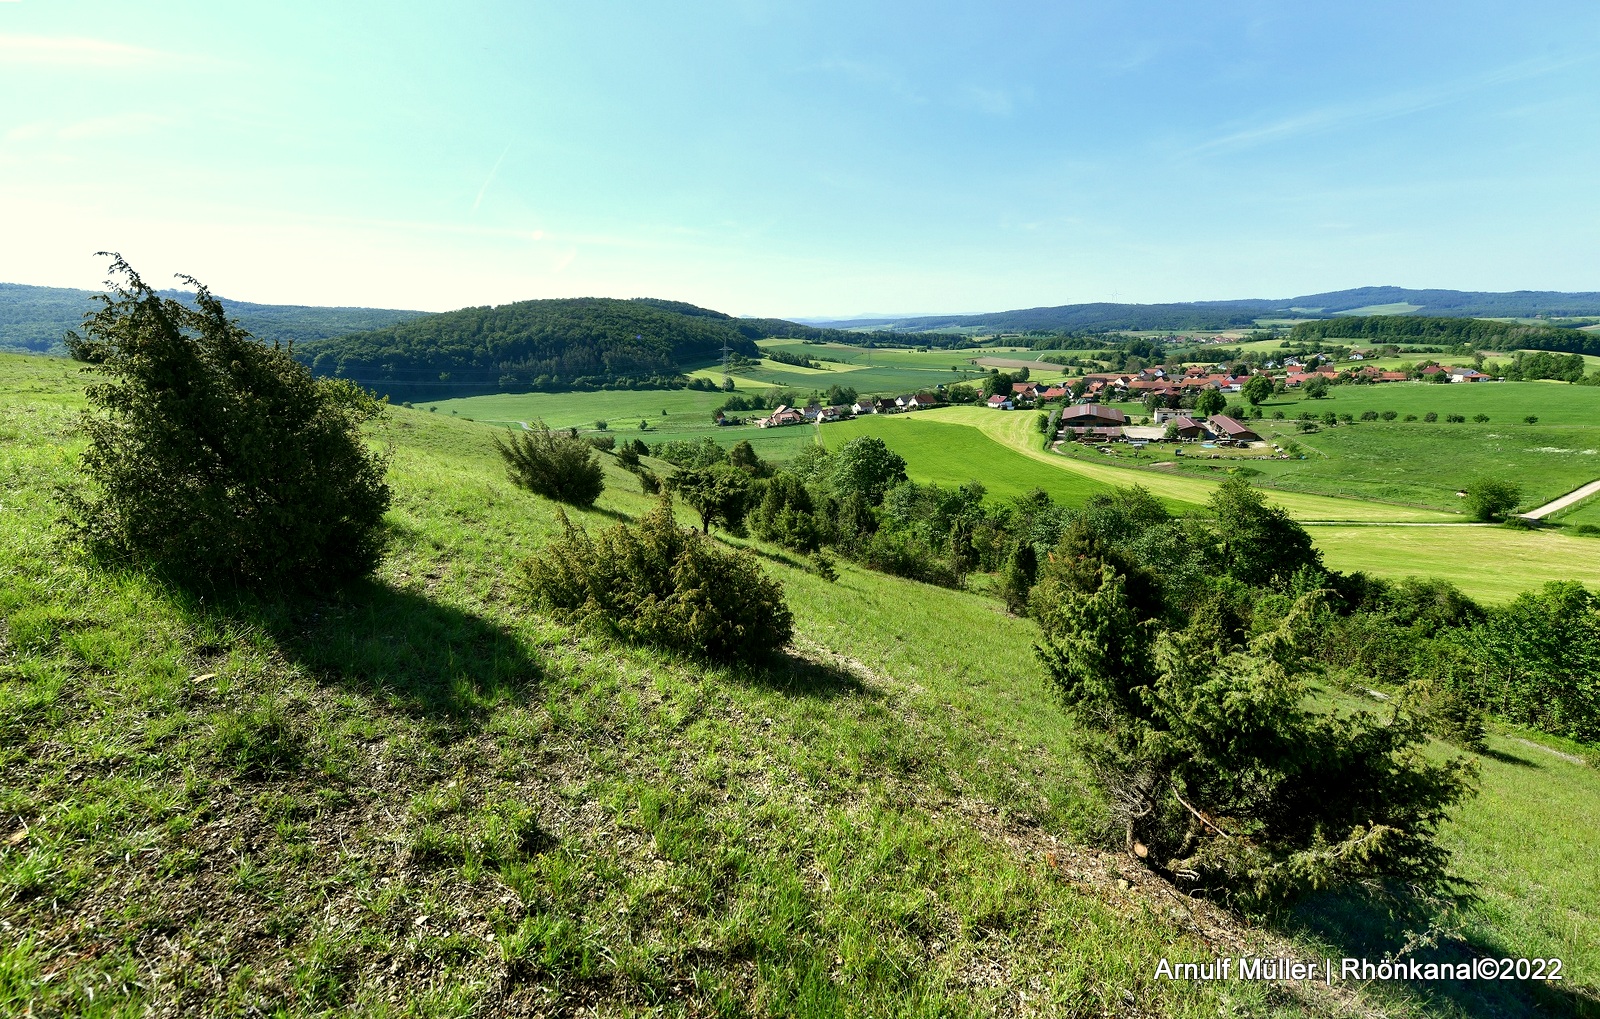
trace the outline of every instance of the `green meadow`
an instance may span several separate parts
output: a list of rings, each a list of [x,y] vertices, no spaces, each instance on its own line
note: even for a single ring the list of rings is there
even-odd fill
[[[1294,394],[1277,397],[1262,406],[1267,413],[1280,408],[1293,417],[1303,410],[1349,412],[1358,417],[1363,412],[1392,410],[1401,415],[1434,412],[1442,417],[1451,413],[1464,414],[1469,420],[1478,413],[1489,415],[1491,425],[1522,425],[1525,417],[1534,414],[1542,425],[1600,426],[1600,388],[1557,382],[1519,382],[1456,384],[1433,384],[1418,382],[1398,382],[1367,385],[1345,385],[1332,387],[1325,399],[1314,400]]]
[[[715,410],[727,400],[727,394],[685,390],[628,390],[585,392],[494,394],[417,404],[417,409],[489,423],[512,424],[542,420],[552,427],[594,428],[596,421],[606,421],[610,430],[631,437],[642,419],[652,428],[681,429],[688,427],[711,427]]]
[[[1600,589],[1600,539],[1569,535],[1552,530],[1523,531],[1488,525],[1436,526],[1349,526],[1312,524],[1307,527],[1329,566],[1347,572],[1359,571],[1396,579],[1406,576],[1437,577],[1451,581],[1477,600],[1501,604],[1548,581],[1573,580]]]
[[[1117,459],[1171,463],[1187,474],[1220,476],[1242,463],[1260,473],[1252,481],[1276,489],[1417,505],[1458,512],[1462,501],[1456,493],[1484,477],[1514,481],[1523,491],[1523,508],[1532,508],[1600,477],[1600,430],[1584,428],[1437,422],[1359,422],[1321,427],[1316,433],[1302,434],[1289,423],[1266,420],[1251,423],[1263,437],[1286,446],[1296,443],[1305,459],[1204,459],[1205,450],[1188,444],[1177,457],[1168,446],[1123,454]]]
[[[1600,988],[1600,891],[1589,863],[1600,851],[1600,786],[1592,767],[1557,758],[1539,734],[1497,733],[1480,759],[1480,791],[1442,831],[1461,874],[1477,882],[1454,952],[1561,956],[1564,984],[1209,984],[1154,979],[1158,959],[1392,952],[1406,935],[1359,901],[1319,898],[1267,923],[1175,897],[1124,854],[1098,848],[1104,810],[1030,649],[1038,630],[981,592],[933,588],[844,565],[829,584],[781,549],[744,541],[783,585],[799,634],[785,664],[763,671],[717,669],[565,627],[520,603],[513,564],[561,528],[552,505],[511,486],[490,446],[493,424],[399,407],[371,435],[391,456],[391,545],[374,578],[325,597],[187,596],[136,572],[98,570],[61,544],[54,490],[74,482],[82,380],[65,362],[7,356],[0,360],[0,920],[0,1012],[19,1015],[406,1015],[541,1014],[810,1016],[1123,1015],[1567,1015],[1594,1009]],[[600,503],[568,516],[589,528],[642,514],[652,503],[612,464]],[[967,432],[1005,453],[993,433],[931,413],[871,423],[933,434],[918,459]],[[1481,528],[1353,528],[1482,539],[1535,537]],[[1016,451],[1001,474],[1039,461]],[[1502,573],[1489,556],[1460,559]]]
[[[1067,472],[1043,470],[1028,456],[993,441],[977,429],[940,420],[940,411],[895,415],[874,415],[822,426],[823,444],[831,450],[856,437],[866,435],[879,437],[907,461],[907,475],[916,482],[956,486],[975,480],[982,484],[991,498],[1012,499],[1038,488],[1070,506],[1080,504],[1097,492],[1105,491],[1107,486],[1088,478]]]

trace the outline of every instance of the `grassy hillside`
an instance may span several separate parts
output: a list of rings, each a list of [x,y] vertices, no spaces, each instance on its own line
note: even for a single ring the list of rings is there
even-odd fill
[[[786,664],[761,673],[713,669],[573,631],[516,605],[511,564],[558,528],[550,506],[509,486],[487,443],[490,426],[399,407],[373,438],[393,450],[393,544],[376,577],[333,598],[192,600],[132,573],[102,574],[64,552],[52,527],[55,486],[71,482],[80,395],[69,364],[0,356],[0,881],[0,1013],[98,1016],[280,1014],[1162,1015],[1570,1014],[1600,982],[1600,890],[1564,875],[1599,851],[1595,774],[1502,735],[1492,738],[1480,796],[1445,832],[1483,896],[1455,953],[1561,954],[1573,981],[1546,991],[1515,984],[1341,986],[1170,982],[1153,978],[1158,959],[1390,950],[1402,932],[1374,930],[1374,913],[1341,899],[1313,903],[1269,928],[1166,893],[1127,858],[1086,844],[1102,814],[1029,649],[1037,631],[990,600],[842,567],[838,584],[826,584],[775,549],[754,546],[794,607],[799,638]],[[595,527],[649,507],[630,475],[611,469],[607,494],[577,521]]]

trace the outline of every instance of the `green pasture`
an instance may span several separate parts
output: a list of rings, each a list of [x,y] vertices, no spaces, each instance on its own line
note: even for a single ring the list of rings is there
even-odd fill
[[[733,377],[770,386],[792,388],[804,393],[814,390],[825,391],[834,384],[855,389],[860,396],[889,396],[933,390],[940,385],[948,386],[963,382],[973,382],[985,374],[968,364],[952,372],[949,365],[939,368],[872,367],[841,365],[829,365],[820,371],[763,361],[758,368],[736,370]]]
[[[1276,489],[1419,505],[1454,512],[1462,505],[1457,493],[1482,478],[1510,480],[1522,489],[1524,509],[1531,509],[1600,477],[1600,429],[1461,423],[1360,422],[1321,427],[1316,433],[1302,434],[1289,422],[1264,420],[1251,423],[1264,438],[1284,444],[1297,443],[1305,459],[1249,461],[1248,466],[1261,474],[1251,480]],[[1184,447],[1188,455],[1174,458],[1168,452],[1141,454],[1145,460],[1160,455],[1186,473],[1214,477],[1240,464],[1237,459],[1207,460],[1191,455],[1200,451],[1192,445]]]
[[[1089,461],[1041,450],[1033,412],[1002,412],[979,408],[947,408],[923,413],[922,421],[930,418],[969,425],[1048,469],[1072,472],[1109,486],[1142,485],[1160,498],[1176,502],[1202,504],[1208,500],[1217,482],[1178,475],[1160,470],[1139,469]],[[1268,491],[1268,498],[1301,520],[1373,521],[1444,521],[1460,518],[1434,510],[1290,492]]]
[[[1403,302],[1393,302],[1395,303],[1380,304],[1345,310],[1333,313],[1337,317],[1348,317],[1390,315],[1407,315],[1423,309],[1421,306]]]
[[[652,445],[664,441],[678,441],[698,442],[708,437],[726,449],[741,441],[748,441],[762,459],[777,462],[790,460],[806,447],[816,443],[818,426],[808,424],[764,429],[749,424],[742,426],[717,427],[708,423],[705,427],[678,429],[665,428],[642,433],[622,432],[616,437],[620,440],[637,437]],[[824,431],[838,426],[831,424],[821,426]],[[760,412],[739,415],[748,418]]]
[[[1277,396],[1262,406],[1266,414],[1280,408],[1293,418],[1305,410],[1347,412],[1357,415],[1366,410],[1393,410],[1402,416],[1413,412],[1420,417],[1430,411],[1440,414],[1459,413],[1470,419],[1478,413],[1488,414],[1493,425],[1524,427],[1523,418],[1529,414],[1537,416],[1541,425],[1571,425],[1600,427],[1600,387],[1554,382],[1520,382],[1435,384],[1419,382],[1399,382],[1364,385],[1341,385],[1330,388],[1327,398],[1315,401],[1296,392]]]
[[[1584,525],[1600,526],[1600,497],[1595,497],[1586,500],[1554,517],[1553,521],[1564,526],[1573,527]],[[1600,544],[1595,547],[1595,554],[1600,554]]]
[[[916,482],[958,486],[974,479],[982,483],[991,497],[1003,500],[1015,498],[1035,489],[1042,489],[1057,500],[1074,506],[1109,487],[1086,477],[1044,469],[1021,453],[993,441],[977,429],[938,420],[939,410],[895,415],[873,415],[821,427],[823,444],[832,450],[860,435],[877,436],[907,461],[907,475]]]
[[[1438,577],[1456,584],[1473,597],[1488,602],[1507,602],[1524,590],[1536,589],[1551,580],[1574,580],[1600,588],[1600,540],[1563,534],[1553,529],[1523,531],[1493,525],[1437,526],[1363,526],[1307,525],[1330,567],[1349,572],[1360,571],[1391,578],[1407,576]]]
[[[543,393],[495,394],[416,404],[418,410],[490,423],[511,424],[543,420],[553,428],[593,428],[597,421],[605,420],[611,431],[632,437],[641,418],[653,428],[676,429],[711,427],[715,410],[727,400],[727,394],[682,389]]]

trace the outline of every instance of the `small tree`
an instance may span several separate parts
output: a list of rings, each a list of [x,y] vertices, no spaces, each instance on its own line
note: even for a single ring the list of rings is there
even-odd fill
[[[1316,375],[1304,383],[1303,391],[1308,398],[1315,399],[1322,399],[1326,397],[1330,388],[1330,383],[1326,376]]]
[[[88,445],[80,461],[90,489],[63,494],[67,523],[97,554],[150,567],[182,583],[318,583],[337,580],[372,569],[381,550],[381,519],[391,497],[384,480],[385,458],[367,448],[361,426],[381,416],[383,405],[348,381],[318,380],[283,347],[259,343],[227,316],[221,303],[198,281],[194,307],[158,295],[121,257],[112,253],[113,290],[84,321],[83,334],[68,334],[68,351],[104,379],[85,392],[92,410],[83,418]]]
[[[695,656],[726,662],[758,662],[777,654],[793,635],[792,616],[783,599],[781,586],[762,572],[751,555],[726,549],[677,525],[666,498],[635,527],[622,523],[592,536],[569,524],[562,535],[523,563],[520,587],[537,603],[564,621],[598,626],[627,640],[670,647]]]
[[[1259,406],[1273,395],[1274,387],[1272,380],[1268,377],[1263,375],[1255,375],[1245,382],[1241,389],[1241,395],[1253,406]]]
[[[1126,847],[1184,890],[1226,896],[1249,906],[1269,904],[1318,888],[1395,878],[1424,889],[1444,883],[1448,852],[1434,840],[1449,808],[1470,793],[1471,765],[1459,759],[1434,764],[1419,752],[1426,736],[1421,723],[1399,712],[1384,721],[1369,714],[1320,713],[1306,708],[1302,649],[1314,630],[1319,593],[1300,596],[1280,624],[1240,643],[1217,604],[1203,605],[1183,631],[1162,633],[1134,610],[1122,576],[1103,565],[1099,585],[1089,592],[1043,578],[1031,604],[1045,638],[1038,650],[1056,693],[1082,723],[1091,763],[1108,798]]]
[[[1507,514],[1514,509],[1521,499],[1520,489],[1514,483],[1492,478],[1482,478],[1467,487],[1466,508],[1474,519],[1487,522],[1504,519]]]
[[[859,492],[874,505],[881,501],[884,493],[892,486],[906,480],[906,462],[877,437],[861,436],[846,442],[832,458],[832,481],[835,489],[841,496]]]
[[[1525,424],[1532,425],[1537,423],[1539,419],[1537,415],[1529,415],[1524,418]]]
[[[1209,416],[1222,413],[1226,406],[1226,399],[1220,391],[1214,388],[1207,388],[1198,395],[1194,410],[1201,416]]]
[[[495,435],[493,443],[507,464],[509,476],[514,483],[539,495],[561,502],[583,507],[592,506],[604,489],[603,470],[590,442],[562,433],[554,433],[540,420],[534,428],[512,433],[509,441]]]
[[[742,532],[749,496],[749,477],[741,469],[722,462],[706,467],[681,469],[666,480],[667,487],[682,498],[701,517],[702,534],[708,534],[712,525],[719,524],[736,533]]]

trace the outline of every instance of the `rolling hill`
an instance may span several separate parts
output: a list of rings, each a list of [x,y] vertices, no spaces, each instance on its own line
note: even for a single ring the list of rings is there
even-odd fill
[[[91,310],[96,291],[0,283],[0,350],[64,355],[63,334],[80,326],[84,313]],[[325,307],[259,304],[222,298],[225,304],[249,332],[263,340],[299,343],[388,326],[417,317],[423,312],[355,307]],[[181,291],[162,291],[163,296],[184,299],[187,293]]]

